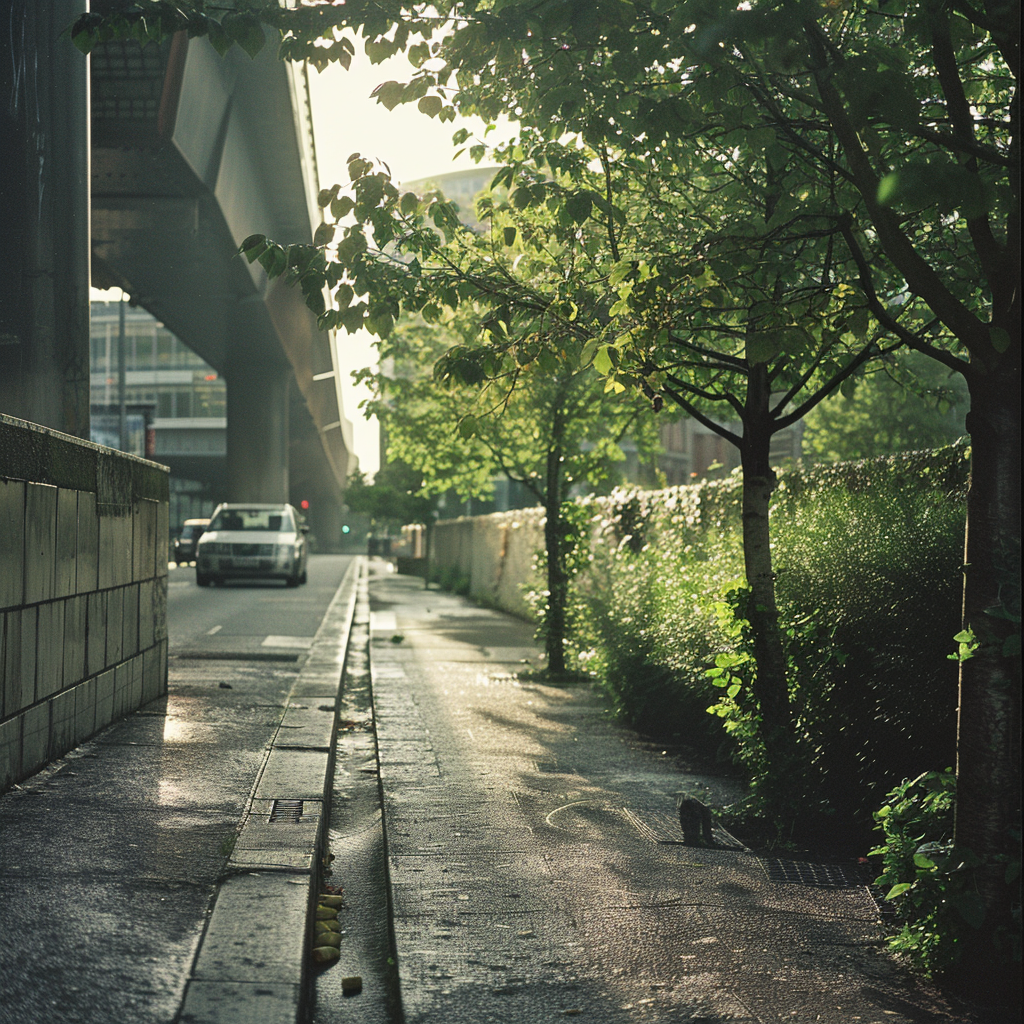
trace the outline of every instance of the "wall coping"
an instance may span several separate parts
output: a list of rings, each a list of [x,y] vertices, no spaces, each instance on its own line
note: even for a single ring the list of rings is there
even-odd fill
[[[28,421],[0,412],[0,475],[10,479],[20,479],[98,493],[104,486],[102,465],[111,466],[110,460],[116,460],[122,471],[131,475],[135,496],[166,500],[169,483],[169,468],[159,463],[113,449]]]

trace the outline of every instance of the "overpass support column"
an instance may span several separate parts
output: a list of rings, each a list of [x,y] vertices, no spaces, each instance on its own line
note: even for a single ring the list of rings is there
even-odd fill
[[[0,68],[0,239],[0,411],[79,437],[89,438],[89,360],[90,166],[87,58],[59,34],[87,8],[85,0],[10,0],[4,7],[0,29],[4,53]]]
[[[233,502],[289,502],[289,389],[291,370],[278,364],[237,361],[225,375],[227,386],[227,500]]]

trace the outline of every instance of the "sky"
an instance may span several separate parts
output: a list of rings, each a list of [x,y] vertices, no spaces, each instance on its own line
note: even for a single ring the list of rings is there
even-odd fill
[[[310,67],[309,80],[320,187],[348,183],[347,160],[353,152],[385,161],[395,181],[409,181],[476,166],[466,153],[455,162],[451,137],[460,126],[482,134],[485,123],[464,121],[444,122],[426,117],[412,105],[401,105],[390,111],[369,96],[376,86],[388,80],[406,81],[412,70],[402,55],[372,66],[359,47],[349,72],[336,64],[319,73]],[[363,419],[358,406],[368,393],[347,379],[342,379],[344,414],[353,422],[354,444],[363,471],[372,473],[378,468],[379,454],[376,425]],[[364,332],[354,335],[338,332],[340,364],[352,369],[373,363],[373,351],[369,335]]]

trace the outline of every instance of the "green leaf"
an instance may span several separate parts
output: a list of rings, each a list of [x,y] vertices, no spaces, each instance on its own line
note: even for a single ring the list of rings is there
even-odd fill
[[[337,183],[329,189],[321,189],[318,194],[318,207],[325,208],[337,197],[340,187]]]
[[[351,196],[340,196],[332,201],[330,205],[332,215],[336,220],[340,220],[353,210],[355,203]]]
[[[590,217],[593,206],[593,199],[590,193],[584,192],[577,192],[570,196],[566,201],[565,208],[574,222],[578,224],[582,223]]]
[[[442,99],[434,94],[420,99],[417,105],[418,109],[423,113],[432,118],[436,116],[441,112],[444,105]]]
[[[504,244],[511,247],[514,243],[517,235],[517,230],[515,226],[504,227],[503,232]]]
[[[884,898],[887,900],[892,900],[913,888],[913,883],[907,883],[898,883],[891,888]]]
[[[415,213],[419,205],[419,198],[414,192],[407,192],[402,195],[400,202],[400,210],[403,215],[408,217]]]
[[[319,225],[314,235],[313,241],[313,245],[317,247],[327,246],[334,239],[335,225],[324,222]]]
[[[761,334],[747,338],[745,348],[747,361],[754,363],[766,363],[779,354],[781,347],[778,339],[772,334]]]
[[[253,59],[262,49],[266,41],[266,36],[258,18],[251,12],[231,12],[225,15],[221,23],[226,36],[239,45]]]
[[[245,256],[250,264],[256,260],[267,248],[267,243],[266,236],[262,234],[253,234],[244,239],[239,247],[239,251]]]
[[[377,101],[389,110],[393,110],[402,100],[405,88],[404,84],[394,81],[387,81],[377,86],[371,93],[371,97],[375,97]]]
[[[996,352],[1001,353],[1006,352],[1010,345],[1011,339],[1009,333],[1004,329],[992,327],[989,333],[992,346]]]

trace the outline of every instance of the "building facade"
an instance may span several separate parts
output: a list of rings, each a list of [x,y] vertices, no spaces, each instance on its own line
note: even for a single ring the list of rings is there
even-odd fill
[[[226,383],[214,370],[149,313],[126,302],[91,302],[90,333],[90,399],[91,439],[95,442],[154,460],[170,468],[169,524],[173,536],[186,518],[207,517],[223,496],[219,491],[226,474]]]

